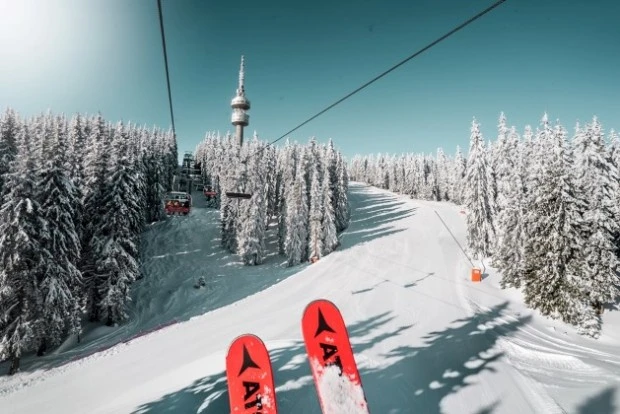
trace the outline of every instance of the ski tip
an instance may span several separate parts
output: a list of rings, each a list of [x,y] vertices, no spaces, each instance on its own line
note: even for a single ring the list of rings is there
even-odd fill
[[[319,298],[311,301],[306,305],[304,312],[308,309],[314,306],[322,304],[325,305],[338,309],[338,307],[335,303],[328,299],[323,298]]]
[[[250,333],[245,333],[237,336],[230,342],[233,343],[245,338],[250,339],[250,338],[258,341],[263,342],[261,338],[258,336],[254,334]]]
[[[241,334],[234,338],[230,343],[228,348],[230,352],[235,346],[237,344],[241,342],[248,343],[253,343],[266,349],[266,346],[263,340],[258,336],[254,334],[248,333],[244,333],[246,334]]]

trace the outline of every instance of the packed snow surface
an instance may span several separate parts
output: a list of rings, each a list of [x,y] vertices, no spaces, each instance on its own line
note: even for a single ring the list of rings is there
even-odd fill
[[[77,347],[71,340],[46,357],[24,359],[21,374],[0,377],[0,413],[147,413],[170,412],[222,414],[229,411],[224,369],[227,346],[237,336],[248,331],[263,338],[272,356],[278,406],[281,413],[321,413],[301,335],[300,318],[307,303],[318,298],[330,299],[341,309],[349,331],[370,411],[383,414],[410,413],[620,413],[620,311],[611,309],[603,314],[604,324],[600,340],[581,337],[569,325],[544,318],[524,306],[519,291],[499,289],[499,276],[488,263],[482,283],[470,282],[471,264],[454,239],[465,246],[465,215],[461,207],[445,203],[418,201],[353,182],[350,187],[351,227],[341,235],[341,248],[314,264],[285,269],[282,258],[272,255],[264,266],[246,267],[219,247],[217,212],[197,205],[191,214],[152,226],[145,235],[145,278],[135,285],[130,322],[119,327],[90,329]],[[205,276],[206,286],[200,289],[193,288],[198,276]]]
[[[368,414],[364,398],[364,394],[361,385],[355,383],[345,375],[341,375],[340,368],[335,365],[325,367],[316,359],[312,359],[312,362],[318,375],[318,387],[322,396],[323,404],[323,414]]]

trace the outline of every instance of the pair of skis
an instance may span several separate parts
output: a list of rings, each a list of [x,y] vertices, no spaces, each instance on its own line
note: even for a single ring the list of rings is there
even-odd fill
[[[312,301],[305,309],[302,318],[302,331],[311,370],[323,414],[342,414],[346,413],[365,414],[369,413],[358,370],[343,317],[336,305],[326,299]],[[231,343],[226,359],[226,369],[231,413],[277,414],[277,405],[272,367],[268,350],[260,338],[250,333],[238,337]]]

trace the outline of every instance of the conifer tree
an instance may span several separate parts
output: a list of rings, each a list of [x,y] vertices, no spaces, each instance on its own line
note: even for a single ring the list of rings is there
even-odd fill
[[[240,148],[230,137],[226,142],[225,158],[227,159],[228,173],[224,175],[223,192],[245,192],[245,186],[247,182],[247,177],[246,164],[241,162],[242,158],[245,157],[247,147]],[[237,233],[240,227],[240,223],[238,219],[241,214],[239,200],[234,200],[224,195],[222,202],[223,207],[221,211],[222,235],[221,243],[223,247],[232,252],[238,252],[237,237]]]
[[[5,112],[0,118],[0,194],[2,194],[4,183],[7,175],[10,169],[11,163],[15,158],[17,154],[17,136],[19,128],[19,120],[15,111],[9,108]]]
[[[308,235],[307,221],[308,215],[305,175],[303,164],[299,164],[295,176],[294,184],[288,188],[286,199],[287,212],[286,213],[286,232],[285,250],[288,260],[288,265],[293,266],[299,264],[307,257]]]
[[[292,201],[292,192],[291,190],[294,185],[296,169],[297,147],[292,145],[287,141],[279,159],[281,181],[279,187],[279,201],[278,208],[280,212],[278,225],[279,247],[280,254],[286,254],[287,226],[289,222],[288,218],[288,214],[293,212]]]
[[[100,294],[100,279],[97,274],[96,264],[100,259],[99,254],[105,241],[99,238],[104,212],[104,200],[108,186],[108,177],[109,171],[108,167],[110,155],[109,146],[109,128],[99,113],[92,124],[91,134],[88,140],[87,152],[85,158],[85,168],[86,182],[84,194],[84,213],[89,219],[84,227],[81,258],[79,269],[83,277],[87,308],[91,321],[100,321],[99,309],[98,305],[101,299]]]
[[[70,122],[68,134],[68,142],[70,147],[69,168],[69,176],[72,181],[75,195],[75,203],[73,207],[74,214],[73,219],[78,236],[82,242],[84,235],[84,224],[83,220],[84,216],[84,211],[82,202],[83,198],[85,181],[84,162],[84,154],[86,150],[86,141],[87,137],[85,131],[85,127],[81,114],[76,114]]]
[[[347,169],[343,158],[340,153],[336,153],[336,181],[333,188],[334,193],[332,197],[336,201],[334,205],[337,230],[340,232],[344,230],[349,226],[350,218],[350,206],[348,200],[348,183],[349,181]]]
[[[41,210],[41,214],[46,224],[41,241],[44,249],[51,254],[43,264],[45,270],[38,282],[42,302],[37,310],[40,316],[36,325],[36,335],[38,343],[38,355],[44,355],[49,345],[54,346],[60,343],[67,332],[79,334],[81,330],[80,318],[82,313],[82,276],[77,267],[80,256],[80,242],[74,221],[75,213],[74,207],[78,204],[73,183],[67,176],[63,154],[67,145],[64,130],[64,119],[59,117],[54,124],[52,136],[39,137],[40,140],[49,141],[42,146],[49,151],[42,166],[38,172],[36,191]]]
[[[322,233],[323,207],[324,201],[322,198],[323,194],[320,187],[319,171],[315,163],[312,167],[312,175],[310,197],[310,206],[309,217],[310,221],[309,226],[309,232],[308,259],[312,259],[313,257],[320,258],[322,257],[323,248],[322,243]]]
[[[165,180],[163,184],[166,191],[171,191],[173,187],[173,180],[178,168],[178,147],[175,134],[173,132],[171,128],[163,137],[165,150],[163,155],[163,159],[165,175]]]
[[[94,239],[98,241],[93,246],[95,269],[94,274],[96,278],[97,301],[92,305],[96,307],[96,314],[109,326],[126,319],[125,305],[130,300],[129,289],[132,283],[136,280],[138,273],[138,249],[135,243],[136,238],[133,229],[137,228],[136,217],[138,205],[132,183],[133,176],[129,159],[127,136],[123,124],[119,123],[113,131],[112,142],[112,153],[110,169],[112,173],[103,198],[102,220],[99,227],[94,231]]]
[[[524,252],[526,237],[523,224],[525,219],[527,204],[523,179],[520,168],[524,161],[523,156],[523,145],[518,146],[511,155],[515,168],[502,178],[504,185],[501,195],[505,201],[504,206],[497,215],[497,227],[502,236],[499,240],[497,252],[494,258],[494,264],[502,273],[500,284],[502,288],[511,287],[520,288],[524,272]]]
[[[322,252],[322,256],[324,256],[336,249],[339,244],[335,219],[334,209],[332,203],[329,174],[324,174],[323,177],[321,186],[322,196],[322,221],[321,225],[322,231],[321,238],[323,251]]]
[[[497,140],[493,145],[489,145],[488,150],[490,157],[489,163],[491,171],[489,181],[491,184],[493,195],[493,200],[494,214],[498,214],[502,207],[503,207],[501,198],[502,182],[503,181],[507,162],[511,161],[506,158],[508,135],[509,130],[504,112],[501,111],[497,127],[498,129],[498,135]]]
[[[8,175],[0,209],[0,360],[10,360],[9,375],[15,374],[19,369],[21,356],[25,353],[33,350],[37,344],[37,321],[41,316],[38,312],[43,299],[39,286],[39,281],[45,271],[43,264],[53,259],[42,243],[46,223],[42,215],[41,207],[35,196],[36,178],[28,127],[24,124],[19,131],[18,161],[13,164]]]
[[[251,198],[243,202],[239,218],[240,222],[240,226],[237,236],[238,253],[246,265],[256,265],[260,264],[264,261],[265,253],[265,238],[267,206],[267,200],[266,200],[268,185],[267,180],[267,166],[263,156],[265,148],[260,146],[256,136],[251,145],[252,149],[247,151],[254,156],[246,156],[246,163],[249,173],[246,177],[248,181],[245,191],[253,195]]]
[[[161,161],[161,153],[157,144],[159,140],[159,132],[156,130],[150,131],[144,130],[141,139],[147,149],[147,155],[145,156],[146,186],[146,190],[147,198],[146,202],[147,208],[146,215],[146,219],[148,223],[159,221],[165,218],[165,213],[162,202],[166,191],[164,183],[166,176],[164,166]]]
[[[481,258],[488,257],[492,253],[495,231],[492,214],[490,189],[488,181],[487,164],[483,138],[476,120],[472,120],[469,154],[465,175],[464,200],[468,211],[467,218],[467,234],[468,246],[474,255]]]
[[[586,125],[585,129],[578,132],[574,140],[577,154],[577,168],[579,175],[579,184],[583,193],[588,196],[587,207],[584,218],[588,232],[586,233],[588,242],[584,247],[584,264],[588,270],[588,276],[583,282],[582,290],[588,295],[592,307],[600,313],[604,304],[611,303],[620,295],[620,290],[618,274],[618,247],[615,242],[619,229],[619,218],[616,213],[616,199],[618,192],[618,171],[615,167],[605,146],[602,128],[595,116],[591,123]]]
[[[579,259],[584,246],[583,234],[584,228],[582,217],[586,204],[576,196],[576,188],[574,179],[572,155],[566,143],[566,133],[562,126],[558,124],[551,138],[551,150],[546,156],[547,161],[542,166],[538,185],[533,190],[529,208],[530,220],[529,228],[534,233],[528,235],[526,264],[524,274],[524,292],[526,304],[540,310],[542,314],[565,318],[570,315],[576,303],[581,301],[576,280],[580,280],[585,273]]]
[[[451,181],[450,185],[451,187],[450,192],[451,200],[458,204],[463,203],[463,179],[465,171],[465,159],[462,154],[460,146],[457,146],[453,164]]]

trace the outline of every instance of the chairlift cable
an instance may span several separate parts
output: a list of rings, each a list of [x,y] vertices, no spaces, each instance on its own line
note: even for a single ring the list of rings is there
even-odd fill
[[[250,154],[246,157],[246,161],[250,156],[257,155],[265,149],[286,137],[290,134],[318,117],[349,98],[385,76],[404,64],[428,50],[480,18],[496,8],[507,0],[498,0],[490,6],[485,9],[454,28],[445,34],[388,69],[362,85],[303,122],[268,144],[254,153]]]
[[[159,17],[161,37],[162,37],[163,56],[164,58],[168,97],[170,114],[171,118],[171,122],[173,134],[176,140],[176,133],[174,117],[172,100],[171,95],[171,90],[169,74],[168,59],[167,55],[165,35],[164,28],[162,11],[161,0],[157,0]]]

